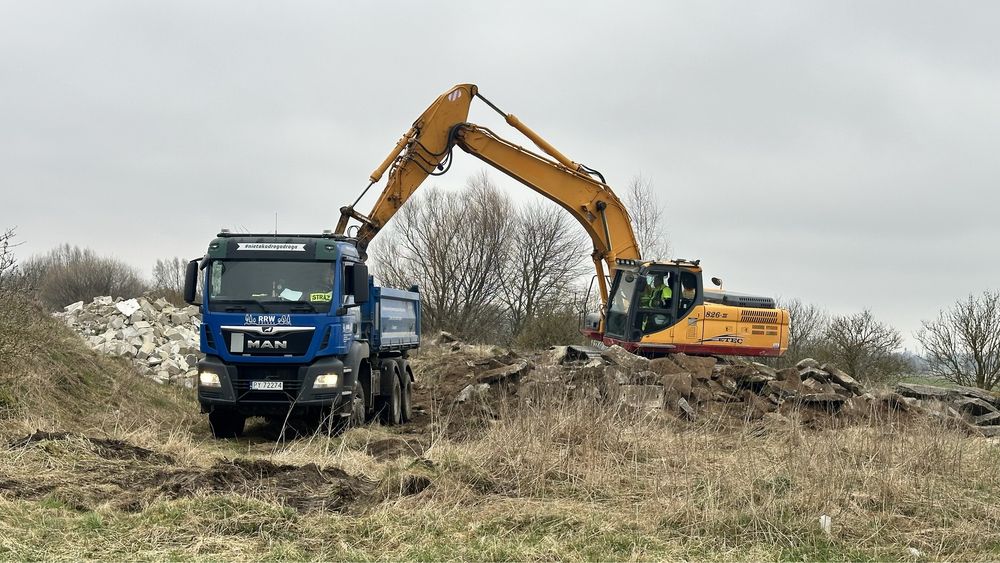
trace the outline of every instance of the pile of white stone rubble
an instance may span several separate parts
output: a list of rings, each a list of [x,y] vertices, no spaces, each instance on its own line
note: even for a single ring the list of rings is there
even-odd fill
[[[65,307],[65,311],[54,314],[80,335],[91,348],[99,352],[124,358],[132,362],[139,373],[161,383],[170,383],[191,386],[197,373],[196,364],[200,356],[199,347],[201,316],[196,306],[176,307],[162,298],[151,301],[145,298],[126,299],[104,296],[94,298],[91,303],[77,302]]]

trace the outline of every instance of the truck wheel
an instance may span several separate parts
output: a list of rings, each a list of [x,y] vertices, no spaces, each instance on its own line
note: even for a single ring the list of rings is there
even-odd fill
[[[359,427],[364,425],[366,421],[367,409],[367,403],[363,387],[360,381],[355,381],[350,410],[350,415],[348,418],[348,427]]]
[[[236,412],[223,409],[215,409],[209,415],[209,423],[214,437],[218,439],[238,437],[244,432],[246,417]]]
[[[339,412],[332,415],[337,418],[333,422],[333,427],[334,433],[339,434],[350,428],[363,426],[366,420],[367,406],[365,398],[364,389],[360,382],[356,380],[354,384],[351,401],[342,405]]]
[[[411,421],[413,417],[412,412],[412,385],[408,373],[404,371],[399,375],[402,380],[401,411],[401,421],[405,423]]]
[[[388,426],[397,425],[401,423],[402,400],[402,393],[399,379],[394,372],[392,375],[392,386],[390,396],[380,400],[380,419],[382,423]]]

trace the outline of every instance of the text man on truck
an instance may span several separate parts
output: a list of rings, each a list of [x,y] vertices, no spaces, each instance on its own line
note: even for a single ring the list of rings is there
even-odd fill
[[[323,424],[330,429],[365,423],[370,416],[378,415],[384,424],[398,424],[412,418],[411,389],[415,378],[406,357],[409,351],[420,346],[420,299],[415,287],[405,291],[375,286],[353,239],[328,232],[315,235],[291,234],[233,234],[223,230],[210,244],[204,257],[188,263],[184,298],[202,309],[201,348],[206,357],[198,364],[198,399],[216,437],[239,436],[248,417],[260,416],[280,420],[292,416]],[[195,303],[199,277],[202,284],[202,303]]]

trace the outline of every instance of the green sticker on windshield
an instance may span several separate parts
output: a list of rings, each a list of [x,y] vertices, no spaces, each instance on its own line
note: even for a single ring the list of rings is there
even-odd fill
[[[332,292],[327,292],[325,293],[311,293],[309,297],[309,302],[330,302],[332,299]]]

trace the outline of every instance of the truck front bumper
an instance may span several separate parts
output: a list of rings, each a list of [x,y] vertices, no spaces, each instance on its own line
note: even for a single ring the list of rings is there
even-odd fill
[[[333,357],[319,358],[309,365],[269,364],[227,364],[216,356],[208,356],[198,363],[199,374],[198,397],[202,412],[209,412],[218,407],[233,408],[249,416],[287,413],[289,407],[300,408],[337,406],[350,400],[353,387],[353,378],[345,382],[344,364],[340,359]],[[332,386],[316,387],[316,378],[322,375],[335,375],[336,383]],[[211,374],[218,377],[218,386],[202,385],[202,374]],[[277,387],[279,382],[281,389],[257,389],[255,382],[264,382],[265,386]]]

